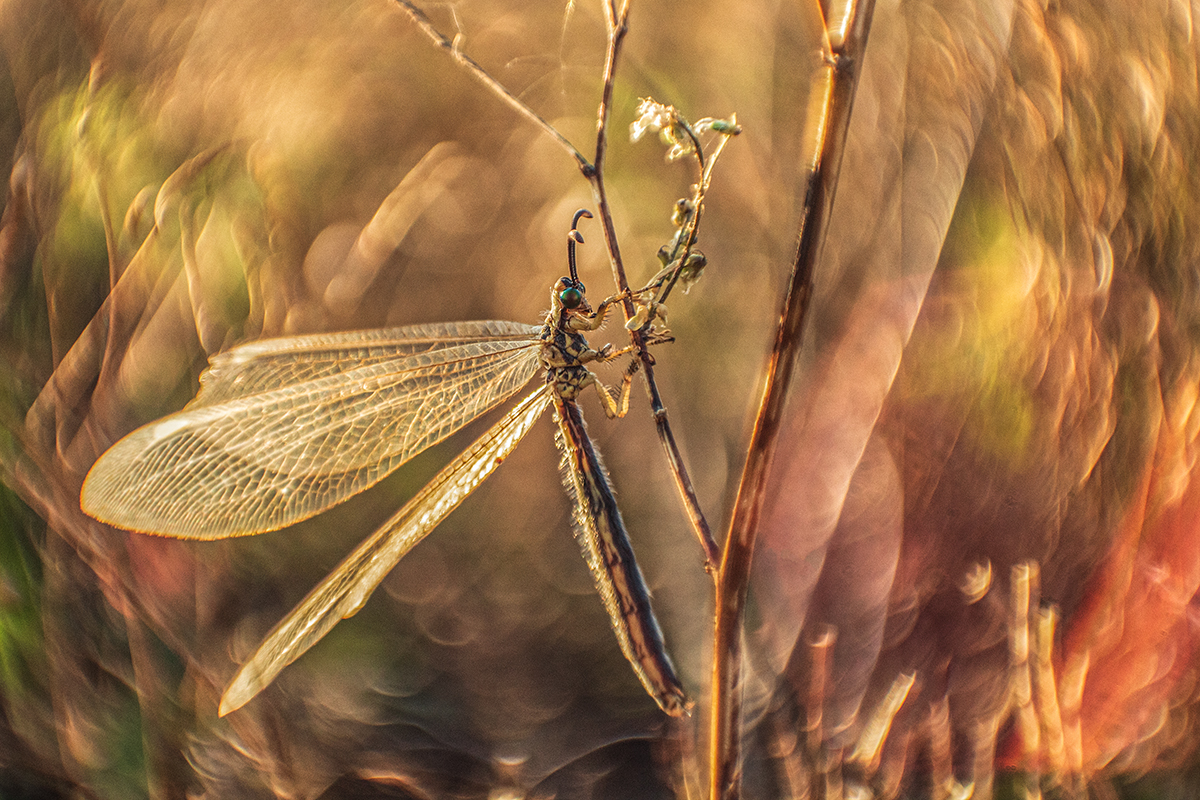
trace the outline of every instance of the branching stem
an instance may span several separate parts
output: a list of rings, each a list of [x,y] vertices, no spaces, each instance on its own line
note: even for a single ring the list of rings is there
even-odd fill
[[[700,218],[704,207],[704,199],[711,181],[712,169],[725,146],[733,134],[722,134],[711,157],[706,158],[700,143],[691,126],[686,123],[683,127],[691,141],[695,152],[699,176],[692,199],[693,209],[685,224],[684,232],[679,235],[675,246],[668,259],[668,263],[678,263],[677,267],[664,281],[655,299],[655,303],[664,303],[678,281],[698,236]]]
[[[437,29],[425,14],[408,0],[395,0],[424,33],[492,93],[555,140],[569,153],[592,188],[618,293],[628,292],[629,286],[617,239],[603,173],[607,150],[607,135],[615,83],[615,75],[623,41],[628,29],[629,0],[604,0],[603,5],[608,35],[602,94],[598,112],[595,159],[591,162],[552,125],[511,92]],[[673,434],[654,378],[653,359],[640,332],[634,331],[630,336],[640,358],[659,438],[665,452],[684,507],[705,555],[705,568],[714,578],[718,549],[702,511]],[[624,318],[630,319],[635,312],[632,300],[627,296],[623,303]]]
[[[591,184],[601,222],[618,292],[626,292],[629,286],[620,252],[604,178],[604,167],[607,151],[607,136],[617,65],[623,41],[628,29],[629,0],[625,0],[618,9],[612,0],[606,0],[605,7],[609,38],[605,61],[603,89],[598,114],[598,123],[594,169],[591,173],[583,172]],[[715,565],[720,553],[703,512],[669,423],[668,416],[655,380],[653,356],[645,346],[641,331],[631,331],[631,339],[638,351],[659,439],[667,459],[686,513],[704,553],[705,570],[716,579]],[[626,297],[622,306],[627,321],[633,317],[635,309],[631,298]]]

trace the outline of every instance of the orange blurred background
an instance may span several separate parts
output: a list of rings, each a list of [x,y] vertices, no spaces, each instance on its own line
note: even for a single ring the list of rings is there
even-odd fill
[[[128,431],[185,405],[208,355],[259,337],[464,319],[541,320],[551,283],[564,271],[563,237],[574,209],[593,205],[587,184],[564,151],[479,86],[388,0],[0,1],[0,164],[10,176],[0,228],[0,477],[0,797],[682,797],[695,768],[623,662],[572,537],[548,419],[501,470],[404,561],[372,600],[242,711],[216,719],[219,690],[265,634],[320,578],[494,417],[416,459],[375,489],[311,521],[259,537],[199,544],[113,531],[79,512],[78,488],[95,457]],[[747,795],[974,796],[1187,796],[1195,790],[1196,592],[1200,585],[1195,476],[1200,191],[1197,41],[1188,3],[915,1],[877,6],[803,354],[760,537],[749,622]],[[710,265],[694,291],[670,299],[673,344],[655,350],[664,399],[714,529],[727,522],[798,228],[808,82],[821,64],[818,12],[810,3],[636,3],[616,84],[607,175],[622,252],[635,285],[655,273],[674,205],[695,177],[654,143],[628,141],[639,97],[652,96],[694,118],[735,114],[745,131],[720,156],[699,239]],[[604,56],[604,18],[593,3],[462,2],[425,9],[461,48],[590,156]],[[699,724],[706,714],[711,591],[638,391],[630,418],[614,423],[585,403]],[[612,289],[598,224],[584,222],[580,272],[595,301]],[[624,337],[613,322],[592,344]]]

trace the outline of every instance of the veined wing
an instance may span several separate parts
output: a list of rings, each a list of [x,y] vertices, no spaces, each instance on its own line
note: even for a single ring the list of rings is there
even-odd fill
[[[353,552],[302,601],[264,640],[252,657],[241,668],[222,697],[218,714],[223,716],[246,703],[273,681],[277,674],[325,635],[339,620],[354,615],[397,562],[470,494],[508,456],[551,401],[549,386],[534,391],[434,477],[414,498]]]
[[[563,481],[574,502],[574,523],[576,534],[623,653],[646,690],[667,715],[680,716],[688,709],[687,699],[667,653],[661,630],[651,608],[649,592],[637,563],[604,466],[587,433],[582,415],[576,403],[558,400],[555,404],[555,416],[559,429],[556,441],[562,453]]]
[[[508,321],[470,321],[418,325],[393,328],[265,339],[240,345],[213,357],[208,368],[200,375],[200,390],[188,408],[217,404],[228,400],[303,382],[402,357],[479,342],[528,341],[537,337],[540,327]]]
[[[519,390],[539,369],[537,340],[469,342],[367,364],[280,388],[193,407],[136,430],[108,450],[90,471],[81,494],[82,509],[100,520],[130,530],[201,539],[258,533],[282,527],[313,515],[374,484],[413,455],[439,441]]]

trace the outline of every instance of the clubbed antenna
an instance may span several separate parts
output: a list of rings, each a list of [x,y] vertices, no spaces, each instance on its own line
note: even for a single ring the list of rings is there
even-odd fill
[[[587,209],[579,209],[575,214],[573,219],[572,226],[568,234],[568,261],[571,279],[574,283],[578,284],[575,247],[577,242],[583,243],[584,239],[577,229],[578,222],[582,218],[592,218],[593,216]]]

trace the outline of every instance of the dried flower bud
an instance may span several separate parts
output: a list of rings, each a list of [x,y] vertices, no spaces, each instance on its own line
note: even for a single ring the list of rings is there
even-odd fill
[[[671,145],[666,156],[668,161],[673,161],[695,152],[695,146],[686,123],[673,106],[662,104],[650,98],[641,98],[637,112],[639,117],[630,125],[630,137],[632,142],[637,142],[648,132],[658,132],[664,144]]]
[[[646,306],[638,306],[635,313],[625,324],[625,328],[630,331],[638,330],[644,326],[648,321],[650,317],[650,309]]]
[[[685,294],[689,292],[692,287],[700,278],[707,263],[707,258],[699,251],[692,251],[685,260],[679,272],[679,282]]]
[[[675,112],[673,108],[659,103],[651,98],[641,98],[637,111],[638,117],[630,126],[630,137],[632,142],[637,142],[648,132],[658,132],[670,127],[672,123],[672,118]]]
[[[677,227],[683,227],[694,211],[694,204],[692,200],[688,198],[680,198],[676,202],[672,218],[673,224]]]

